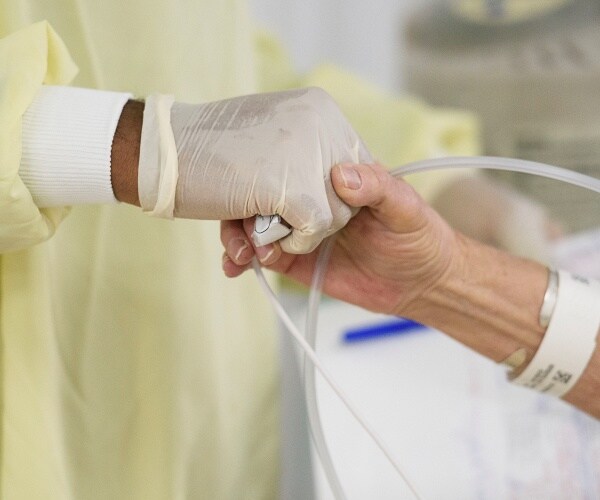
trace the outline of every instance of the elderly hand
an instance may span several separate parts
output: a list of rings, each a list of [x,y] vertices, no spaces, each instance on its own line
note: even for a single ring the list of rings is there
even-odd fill
[[[430,208],[406,182],[394,178],[379,165],[340,165],[331,170],[333,185],[340,198],[351,207],[364,207],[338,235],[324,289],[330,295],[374,311],[405,315],[414,300],[442,280],[451,267],[458,265],[460,238],[434,210]],[[252,229],[252,221],[248,220],[243,228],[241,222],[222,221],[221,239],[226,249],[223,265],[225,273],[232,278],[246,270],[255,251],[263,265],[305,284],[310,283],[317,253],[296,256],[282,253],[278,243],[255,249],[251,245],[249,235]]]
[[[499,363],[520,351],[524,356],[520,366],[527,366],[540,344],[546,329],[539,324],[539,315],[548,281],[548,269],[538,262],[517,257],[471,239],[454,230],[403,181],[393,177],[377,165],[341,165],[332,169],[333,185],[341,199],[351,207],[363,207],[340,233],[336,241],[324,281],[324,291],[331,296],[373,311],[408,317],[444,332],[465,345]],[[223,268],[227,276],[237,276],[245,270],[255,252],[265,266],[306,284],[310,282],[318,252],[305,255],[284,255],[277,244],[255,249],[249,244],[253,221],[222,222],[221,238],[226,250],[223,261]],[[600,403],[597,396],[600,386],[600,349],[597,348],[583,376],[565,396],[565,400],[595,417],[600,419]]]
[[[198,219],[244,219],[258,215],[280,214],[293,228],[292,233],[281,241],[282,248],[289,253],[305,253],[313,249],[328,235],[344,226],[351,216],[351,209],[339,199],[331,185],[330,170],[336,163],[352,161],[369,161],[370,155],[331,97],[325,91],[315,88],[307,88],[283,92],[252,95],[199,105],[174,104],[170,113],[179,164],[179,178],[176,190],[174,216]]]

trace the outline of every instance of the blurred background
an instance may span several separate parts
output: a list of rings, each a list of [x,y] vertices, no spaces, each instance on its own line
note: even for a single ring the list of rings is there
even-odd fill
[[[250,4],[259,23],[277,34],[291,54],[295,68],[302,72],[309,71],[317,64],[327,61],[336,63],[356,73],[390,91],[397,91],[402,88],[404,80],[402,76],[405,57],[404,27],[420,6],[434,3],[427,0],[406,0],[400,1],[374,0],[368,4],[357,0],[306,0],[302,2],[269,0],[251,0]]]
[[[435,157],[462,151],[451,138],[460,131],[458,113],[467,112],[476,123],[469,152],[521,158],[557,165],[600,178],[600,1],[594,0],[303,0],[250,0],[257,23],[275,34],[289,54],[290,62],[297,74],[308,74],[324,63],[356,76],[387,99],[423,106],[419,112],[429,117],[423,135],[445,130],[424,154]],[[394,449],[425,498],[600,499],[600,424],[562,404],[506,384],[503,370],[436,332],[428,331],[350,345],[341,341],[345,330],[385,319],[329,300],[323,306],[319,334],[320,354],[345,388]],[[506,249],[591,276],[600,277],[600,196],[579,188],[531,176],[496,172],[475,181],[448,184],[427,198],[460,230]],[[328,442],[349,498],[410,498],[405,488],[327,388],[319,386],[319,398]],[[291,499],[331,498],[317,461],[311,459],[297,366],[298,358],[293,347],[284,340],[284,497]],[[394,133],[395,121],[377,123],[407,149],[413,146],[408,137],[417,122],[407,122]],[[285,297],[299,324],[303,322],[305,296],[288,290]]]
[[[597,177],[600,169],[600,35],[600,2],[593,0],[404,0],[400,2],[377,0],[369,2],[335,0],[294,2],[290,1],[252,0],[251,5],[260,24],[275,33],[289,51],[295,69],[302,74],[324,62],[333,63],[358,75],[387,92],[421,97],[430,105],[472,110],[480,121],[482,152],[489,155],[516,157],[567,167]],[[565,185],[517,174],[503,174],[503,178],[543,202],[569,230],[580,230],[595,227],[600,209],[600,200],[594,195]]]

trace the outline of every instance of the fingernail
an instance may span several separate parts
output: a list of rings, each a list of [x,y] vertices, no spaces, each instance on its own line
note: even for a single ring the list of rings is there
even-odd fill
[[[235,238],[229,242],[227,246],[227,251],[228,255],[230,256],[234,263],[239,264],[245,264],[241,260],[242,255],[245,250],[249,248],[249,245],[247,241],[241,238]]]
[[[349,189],[355,190],[359,189],[362,185],[362,181],[360,175],[353,166],[347,165],[341,165],[340,168],[340,172],[342,176],[343,182],[345,187]]]
[[[273,244],[268,245],[256,248],[255,252],[260,262],[265,264],[269,263],[269,259],[271,259],[275,252],[275,248]]]

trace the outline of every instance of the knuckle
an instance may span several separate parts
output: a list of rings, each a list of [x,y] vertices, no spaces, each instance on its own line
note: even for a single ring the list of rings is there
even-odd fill
[[[327,232],[333,223],[334,219],[332,214],[323,214],[317,219],[315,221],[313,225],[313,231],[311,231],[311,234],[316,235],[321,234]]]

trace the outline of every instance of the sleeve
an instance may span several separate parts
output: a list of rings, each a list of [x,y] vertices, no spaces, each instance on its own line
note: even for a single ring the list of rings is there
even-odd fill
[[[57,207],[82,204],[108,204],[117,202],[113,192],[111,178],[111,157],[113,138],[124,106],[131,94],[70,87],[45,85],[39,91],[23,117],[22,124],[22,152],[19,175],[38,207]]]
[[[39,22],[0,40],[0,254],[29,247],[50,238],[58,225],[68,212],[66,208],[39,209],[19,175],[19,168],[22,154],[21,135],[23,116],[37,94],[42,85],[65,85],[73,79],[77,72],[77,68],[62,41],[47,22]]]

